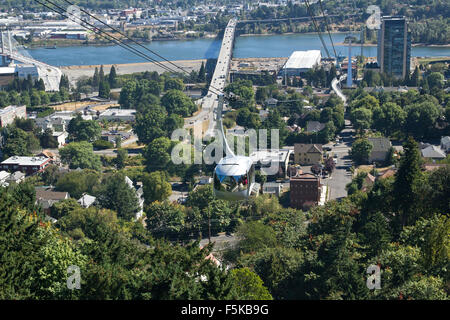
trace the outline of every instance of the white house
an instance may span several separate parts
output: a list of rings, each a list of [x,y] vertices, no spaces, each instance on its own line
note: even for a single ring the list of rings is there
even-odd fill
[[[441,138],[441,142],[440,143],[441,149],[447,153],[449,153],[450,149],[450,136],[446,136]]]

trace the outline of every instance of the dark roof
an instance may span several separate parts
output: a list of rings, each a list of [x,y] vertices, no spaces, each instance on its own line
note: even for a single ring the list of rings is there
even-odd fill
[[[379,137],[375,138],[368,138],[368,141],[373,145],[372,152],[388,151],[391,147],[392,146],[390,140],[384,137]]]
[[[317,132],[323,130],[325,127],[325,123],[321,123],[318,121],[308,121],[307,123],[307,127],[306,131],[309,132]]]
[[[68,193],[66,192],[58,192],[43,188],[35,188],[36,192],[36,199],[53,200],[62,200],[67,198],[68,197]]]

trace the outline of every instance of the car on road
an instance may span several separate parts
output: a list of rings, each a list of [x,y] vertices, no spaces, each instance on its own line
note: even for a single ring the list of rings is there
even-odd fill
[[[333,161],[336,165],[338,162],[339,161],[335,158],[334,157]]]
[[[330,151],[333,149],[330,147],[326,146],[322,148],[324,149],[322,150],[326,151]]]
[[[335,153],[333,156],[333,158],[338,158],[338,155]]]

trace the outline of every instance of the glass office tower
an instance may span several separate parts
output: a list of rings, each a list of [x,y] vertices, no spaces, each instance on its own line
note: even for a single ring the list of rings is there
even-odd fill
[[[380,69],[380,71],[394,76],[398,78],[405,78],[406,74],[410,72],[411,44],[411,36],[408,30],[406,18],[402,16],[382,16],[382,23],[378,33],[378,62]]]

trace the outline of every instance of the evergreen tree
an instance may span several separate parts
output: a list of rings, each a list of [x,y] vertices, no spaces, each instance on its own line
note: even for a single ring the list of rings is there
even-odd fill
[[[422,162],[420,152],[417,144],[412,137],[409,137],[407,141],[403,146],[404,154],[401,159],[399,168],[395,176],[394,192],[397,214],[395,218],[397,231],[400,231],[402,227],[414,224],[417,219],[415,207],[417,203],[417,191],[419,182],[422,175],[421,170],[421,164]]]
[[[45,85],[43,79],[38,79],[40,80],[35,81],[35,86],[36,90],[41,91],[45,91]]]
[[[414,87],[415,87],[419,86],[420,82],[420,72],[418,67],[417,65],[413,73],[410,81],[410,85]]]
[[[110,97],[110,87],[108,82],[104,80],[101,80],[99,84],[99,97],[107,99],[111,98]]]
[[[92,80],[92,86],[95,88],[99,86],[100,79],[99,78],[99,72],[97,67],[96,66]]]
[[[115,88],[117,85],[117,76],[115,66],[113,65],[110,70],[109,77],[108,75],[108,80],[110,87],[111,88]]]
[[[201,82],[205,82],[206,80],[206,70],[203,62],[202,62],[199,72],[198,81]]]
[[[101,65],[99,73],[99,84],[100,82],[105,80],[105,76],[104,72],[103,65]]]

